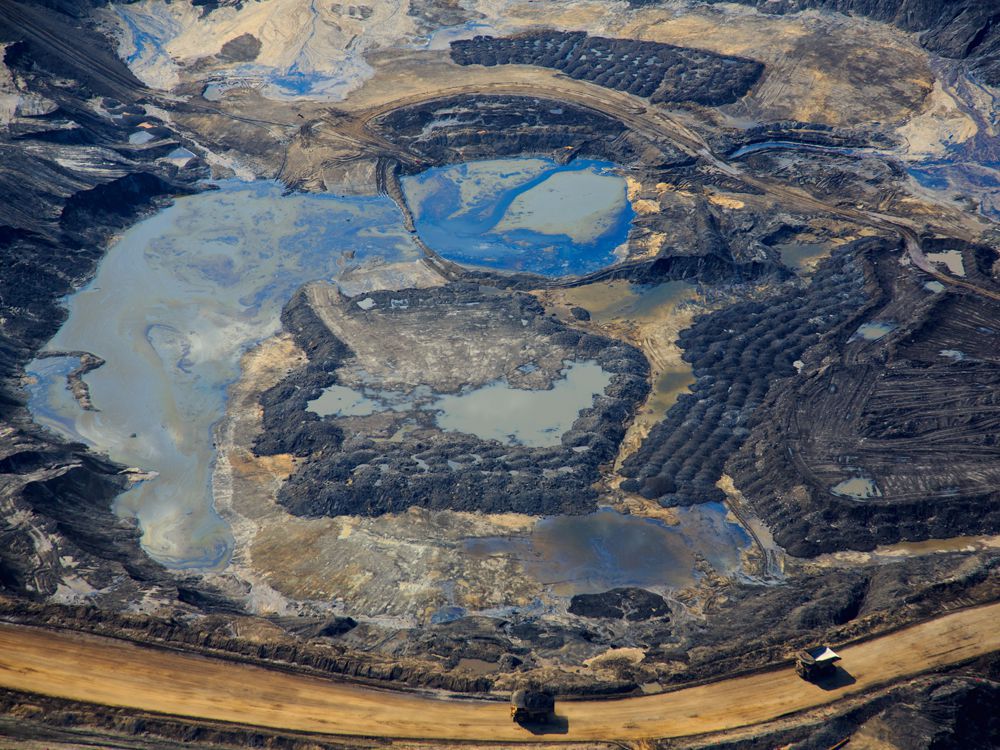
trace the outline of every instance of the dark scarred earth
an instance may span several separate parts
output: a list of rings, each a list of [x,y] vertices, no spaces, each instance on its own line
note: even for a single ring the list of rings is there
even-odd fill
[[[523,684],[542,683],[563,697],[641,695],[764,669],[817,642],[848,643],[1000,597],[1000,188],[998,122],[1000,11],[975,0],[498,3],[433,0],[355,5],[298,2],[5,0],[0,7],[0,611],[4,622],[64,628],[383,686],[498,697]],[[995,707],[1000,676],[994,655],[762,727],[753,735],[662,740],[662,747],[1000,747]],[[338,741],[225,725],[189,730],[183,720],[0,690],[0,735],[13,747],[347,747]]]

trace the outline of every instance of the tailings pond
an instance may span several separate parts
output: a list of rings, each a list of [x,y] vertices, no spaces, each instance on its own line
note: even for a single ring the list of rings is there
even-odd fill
[[[581,411],[592,406],[594,397],[604,391],[611,381],[611,375],[593,361],[575,362],[567,361],[560,377],[554,381],[550,389],[528,389],[512,387],[505,377],[478,388],[468,388],[459,393],[438,396],[426,388],[418,387],[410,394],[373,389],[357,390],[341,385],[327,386],[318,398],[308,402],[308,408],[319,415],[341,417],[364,416],[383,411],[425,410],[434,413],[436,423],[442,430],[470,434],[486,440],[495,440],[506,444],[536,447],[557,446],[563,434],[569,431]]]
[[[539,522],[528,536],[467,540],[467,551],[476,556],[511,555],[520,561],[530,575],[549,587],[555,594],[565,596],[606,591],[614,587],[634,586],[656,589],[681,588],[694,584],[699,578],[699,562],[708,563],[719,575],[733,574],[739,569],[742,551],[752,542],[741,527],[728,519],[725,505],[709,503],[676,510],[678,524],[672,526],[657,519],[623,514],[606,508],[588,515],[548,517]]]
[[[251,346],[279,330],[281,308],[304,282],[321,279],[342,282],[346,292],[368,283],[405,284],[408,273],[385,273],[421,261],[422,251],[404,227],[398,207],[386,197],[339,197],[329,194],[285,194],[278,184],[229,181],[212,190],[184,198],[124,232],[102,261],[93,280],[67,299],[68,320],[28,369],[29,407],[38,423],[148,474],[115,501],[117,513],[139,520],[144,550],[169,568],[218,569],[226,565],[233,546],[230,530],[213,508],[214,426],[225,413],[227,389],[240,377],[240,357]],[[409,178],[406,189],[427,242],[455,260],[555,275],[584,273],[612,262],[627,234],[631,213],[622,179],[605,164],[586,161],[563,166],[541,159],[512,159],[450,167]],[[616,585],[681,586],[694,580],[699,559],[721,572],[736,570],[746,539],[721,508],[704,507],[678,511],[678,525],[604,511],[584,517],[541,519],[529,539],[470,542],[470,554],[514,553],[530,574],[562,591],[598,590]],[[518,390],[502,379],[479,389],[440,395],[416,382],[414,391],[444,431],[466,432],[512,444],[551,446],[606,385],[608,375],[593,362],[566,362],[559,379],[547,391]],[[320,414],[362,415],[385,409],[413,408],[383,395],[334,386],[308,406]],[[90,392],[66,387],[85,352],[105,361],[79,376]]]
[[[87,351],[103,358],[107,364],[85,375],[95,410],[83,410],[66,389],[66,373],[77,365],[75,358],[49,357],[36,360],[27,368],[36,381],[29,389],[29,405],[37,421],[70,438],[80,440],[121,462],[159,475],[118,497],[117,511],[140,520],[145,550],[158,561],[173,567],[214,567],[226,561],[230,547],[229,531],[212,509],[210,481],[213,461],[212,426],[224,413],[226,388],[239,376],[239,358],[248,346],[278,330],[280,310],[300,285],[314,279],[333,279],[352,267],[378,261],[418,260],[420,252],[401,225],[398,209],[388,198],[339,198],[328,195],[284,195],[277,184],[230,182],[218,190],[178,199],[172,206],[126,231],[101,262],[95,279],[68,300],[69,318],[47,347],[49,351]]]
[[[562,166],[548,159],[524,158],[472,162],[431,169],[401,182],[419,236],[433,250],[449,260],[465,265],[508,271],[523,271],[548,276],[583,275],[614,263],[624,247],[634,213],[628,200],[625,180],[614,172],[614,164],[581,159]]]

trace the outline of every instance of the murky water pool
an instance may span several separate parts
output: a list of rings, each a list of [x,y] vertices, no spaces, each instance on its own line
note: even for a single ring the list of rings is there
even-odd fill
[[[610,384],[611,376],[594,361],[565,362],[565,368],[549,389],[537,390],[514,388],[504,378],[481,387],[465,389],[461,393],[438,395],[425,388],[419,388],[409,394],[372,389],[357,390],[341,385],[329,386],[318,398],[308,402],[308,408],[321,416],[349,417],[370,415],[382,411],[405,411],[420,409],[436,413],[435,421],[442,430],[470,434],[485,440],[496,440],[505,444],[539,447],[560,445],[561,436],[570,429],[581,411],[592,406],[594,397],[599,394]]]
[[[854,334],[852,335],[851,340],[863,339],[870,341],[878,340],[892,332],[897,327],[895,323],[886,321],[871,321],[860,325]]]
[[[280,309],[302,283],[319,278],[335,278],[350,267],[381,259],[393,261],[419,258],[419,251],[401,225],[397,207],[387,198],[339,198],[328,195],[283,195],[278,184],[230,182],[218,190],[178,199],[172,206],[126,231],[104,258],[93,281],[68,299],[69,318],[46,348],[61,351],[83,350],[104,358],[108,364],[85,375],[96,411],[83,410],[66,390],[65,376],[76,362],[62,358],[37,359],[27,369],[37,382],[29,388],[29,407],[39,423],[109,454],[114,460],[159,474],[118,497],[116,511],[139,519],[145,550],[158,561],[173,567],[211,567],[225,563],[231,546],[227,527],[213,512],[210,484],[213,459],[212,426],[224,413],[226,387],[239,376],[239,358],[248,346],[278,330]]]
[[[831,492],[837,495],[848,497],[859,500],[877,498],[882,497],[881,492],[873,480],[867,477],[862,476],[858,476],[841,481],[832,487]]]
[[[779,253],[783,264],[789,268],[799,272],[811,270],[818,262],[829,255],[831,247],[820,243],[797,242],[781,243],[774,246]]]
[[[513,388],[504,380],[460,394],[444,396],[431,407],[440,410],[436,423],[446,430],[474,434],[483,439],[492,439],[511,444],[539,447],[559,445],[561,436],[568,431],[582,410],[591,406],[595,395],[603,392],[610,383],[612,376],[594,362],[574,362],[569,364],[562,378],[554,382],[552,388],[547,390],[532,390]]]
[[[670,281],[657,284],[635,284],[621,279],[608,282],[601,282],[568,288],[563,291],[564,298],[568,304],[578,305],[588,310],[594,322],[603,323],[626,320],[651,321],[660,320],[665,309],[673,309],[679,304],[693,298],[695,287],[685,281]]]
[[[731,574],[739,568],[742,550],[752,542],[740,526],[728,521],[725,507],[717,502],[677,510],[678,524],[673,526],[656,519],[622,514],[608,508],[585,516],[560,516],[543,519],[534,528],[530,536],[466,540],[466,548],[476,556],[511,555],[521,562],[527,573],[548,586],[553,593],[564,596],[605,591],[615,587],[634,586],[658,589],[684,587],[695,583],[701,575],[696,569],[699,559],[706,561],[720,574]]]
[[[548,159],[528,158],[481,161],[435,168],[403,180],[403,189],[414,216],[415,227],[426,244],[448,259],[462,264],[508,271],[525,271],[550,276],[581,275],[615,263],[617,251],[624,246],[633,214],[623,178],[614,173],[614,164],[581,159],[562,166]]]
[[[940,252],[926,253],[925,256],[932,264],[938,264],[944,266],[947,272],[957,276],[964,277],[965,273],[964,263],[962,253],[958,250],[949,250]]]

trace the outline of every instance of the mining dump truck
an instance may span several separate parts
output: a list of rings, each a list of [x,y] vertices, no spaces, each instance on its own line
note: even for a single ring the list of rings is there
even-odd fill
[[[814,682],[820,679],[831,676],[836,670],[835,663],[842,658],[828,646],[818,646],[800,651],[797,655],[795,668],[798,675],[808,681]]]
[[[510,712],[512,720],[517,723],[546,723],[553,717],[555,702],[553,695],[543,691],[521,689],[513,692],[511,696]]]

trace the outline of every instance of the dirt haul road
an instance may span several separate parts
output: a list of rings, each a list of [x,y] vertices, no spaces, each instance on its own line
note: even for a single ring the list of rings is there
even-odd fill
[[[440,740],[542,741],[627,740],[683,736],[720,731],[764,722],[788,713],[823,705],[906,677],[1000,650],[999,603],[954,613],[840,650],[849,679],[839,679],[840,687],[826,689],[801,681],[790,667],[656,695],[605,701],[562,702],[556,707],[563,726],[559,734],[534,735],[510,722],[506,705],[497,702],[445,700],[376,689],[136,645],[112,639],[0,624],[0,687],[119,707],[248,725],[340,735]]]

